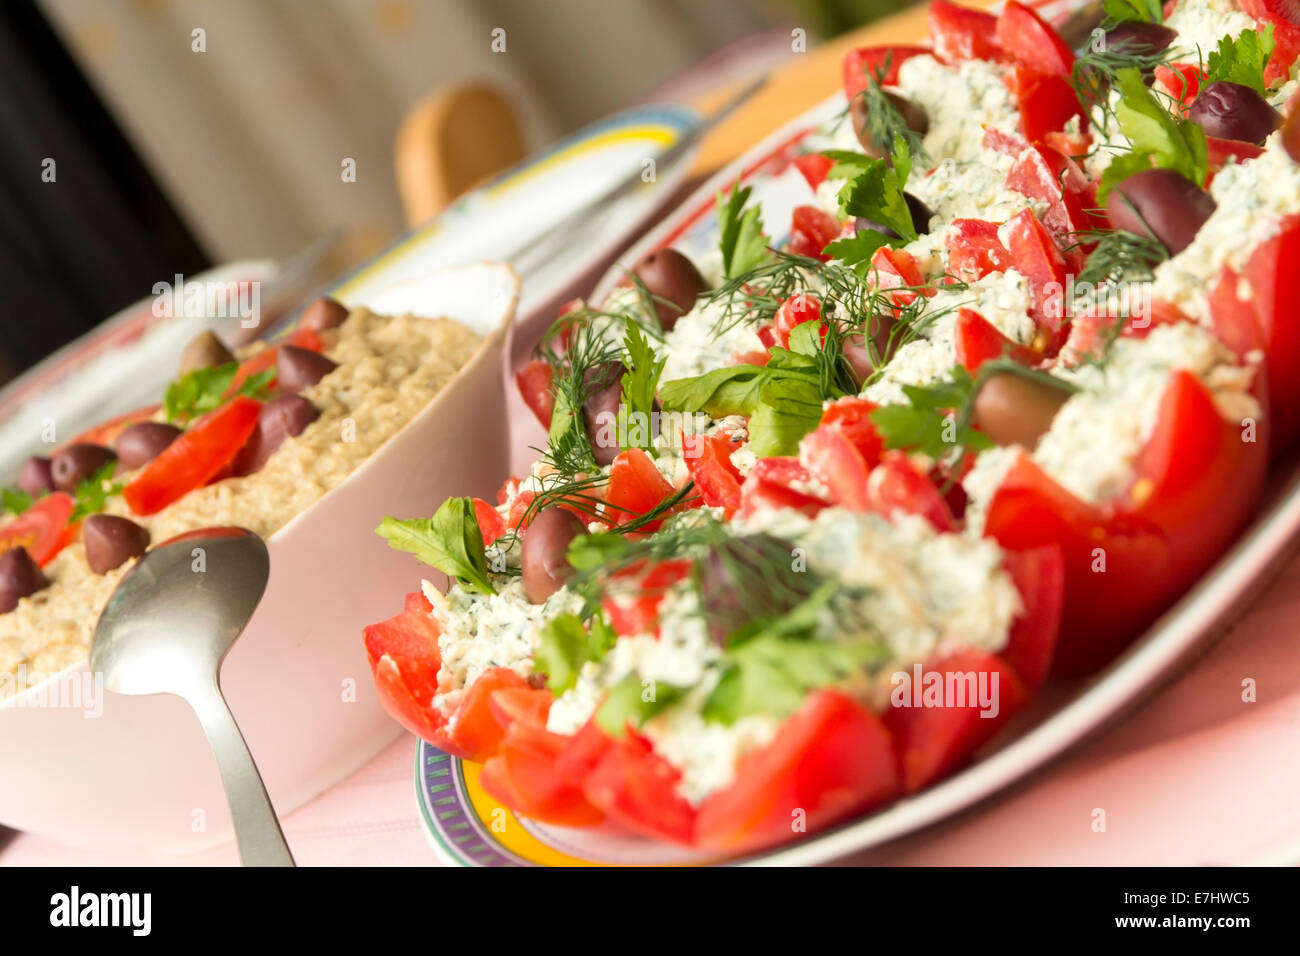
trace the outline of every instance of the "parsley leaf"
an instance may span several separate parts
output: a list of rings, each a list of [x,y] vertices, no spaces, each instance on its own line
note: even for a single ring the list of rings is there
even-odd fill
[[[1098,202],[1103,205],[1110,189],[1132,174],[1154,166],[1176,171],[1198,185],[1204,184],[1208,170],[1208,153],[1204,130],[1199,124],[1174,116],[1146,86],[1139,70],[1130,68],[1117,71],[1117,84],[1122,96],[1114,110],[1121,130],[1132,143],[1132,152],[1116,157],[1103,173],[1099,187]]]
[[[638,325],[628,321],[624,344],[626,373],[622,376],[622,400],[619,412],[621,433],[629,440],[626,448],[639,447],[656,456],[653,430],[648,426],[653,420],[655,395],[666,359],[659,359]]]
[[[720,192],[716,195],[724,273],[729,279],[745,274],[766,262],[770,254],[767,238],[764,233],[759,207],[744,208],[752,193],[752,187],[740,188],[738,182],[727,196]]]
[[[1164,23],[1162,0],[1104,0],[1103,7],[1108,23],[1115,24],[1127,21],[1146,22],[1156,24]]]
[[[76,522],[91,514],[102,512],[108,497],[122,494],[123,486],[122,482],[110,483],[118,463],[114,460],[106,463],[93,474],[78,483],[75,493],[76,505],[69,519],[70,522]]]
[[[232,362],[221,365],[197,369],[169,384],[165,392],[163,406],[168,421],[184,423],[223,404],[239,370],[239,362]],[[275,377],[275,369],[268,369],[245,379],[231,397],[243,395],[262,400],[269,396],[269,384]]]
[[[823,413],[823,398],[819,386],[802,379],[776,379],[764,385],[760,392],[759,401],[748,423],[749,444],[752,451],[760,457],[791,455],[797,454],[800,440],[818,426]]]
[[[886,662],[890,654],[884,645],[872,642],[812,640],[767,632],[727,651],[724,660],[725,672],[703,706],[704,719],[730,724],[748,715],[760,713],[778,717],[788,717],[802,705],[810,691],[837,683],[859,671]],[[810,601],[823,600],[820,590]]]
[[[1227,34],[1220,39],[1216,50],[1209,53],[1206,69],[1206,83],[1225,81],[1249,87],[1262,95],[1266,90],[1263,74],[1274,48],[1273,23],[1268,23],[1263,31],[1243,30],[1235,40]]]
[[[0,490],[0,510],[13,515],[20,515],[33,505],[33,497],[22,489],[5,487]]]
[[[483,537],[471,499],[467,497],[453,497],[444,502],[432,518],[404,520],[385,516],[376,531],[395,550],[409,552],[424,563],[440,570],[456,580],[467,590],[485,594],[497,593],[488,576],[488,568]]]
[[[589,627],[585,626],[581,618],[575,614],[564,614],[550,621],[540,632],[540,643],[534,657],[534,669],[547,676],[549,689],[557,696],[574,686],[584,664],[589,661],[600,661],[613,645],[617,634],[599,613],[593,618]]]
[[[628,724],[638,728],[656,714],[683,696],[686,689],[660,682],[644,680],[636,673],[631,673],[610,689],[595,715],[596,723],[612,736],[622,737]]]
[[[861,229],[855,236],[836,240],[826,247],[825,253],[852,268],[860,275],[865,275],[876,251],[885,245],[903,245],[916,239],[918,234],[904,193],[911,166],[911,150],[904,137],[895,135],[892,161],[880,159],[861,162],[837,158],[832,173],[842,165],[844,173],[853,173],[852,177],[841,189],[838,195],[841,212],[846,217],[864,218],[892,230],[897,236],[890,236],[876,229]]]

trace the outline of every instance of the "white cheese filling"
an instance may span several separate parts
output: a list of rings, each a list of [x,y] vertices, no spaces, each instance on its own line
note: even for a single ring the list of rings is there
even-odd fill
[[[547,622],[562,614],[580,612],[583,604],[581,597],[563,587],[543,604],[532,604],[525,595],[521,577],[495,579],[499,592],[494,596],[468,592],[454,585],[444,597],[426,581],[424,592],[433,605],[433,615],[442,630],[438,640],[442,663],[438,676],[439,692],[433,703],[445,713],[452,712],[459,703],[465,689],[487,670],[494,667],[508,667],[524,678],[532,674],[532,658],[540,642],[540,632]]]
[[[1028,313],[1031,304],[1028,285],[1024,277],[1013,268],[1003,273],[995,272],[956,290],[941,289],[931,298],[920,320],[919,336],[899,347],[880,375],[863,390],[862,395],[877,404],[901,404],[907,401],[902,386],[921,386],[949,378],[956,363],[955,325],[959,308],[968,308],[975,311],[1015,342],[1025,344],[1035,336],[1036,328]],[[926,315],[933,315],[934,319],[927,321]]]
[[[1255,373],[1253,367],[1236,364],[1234,356],[1209,333],[1190,322],[1156,326],[1146,338],[1119,338],[1107,364],[1057,370],[1058,375],[1074,382],[1082,390],[1067,399],[1031,456],[1056,482],[1085,502],[1102,505],[1130,487],[1137,458],[1158,421],[1161,404],[1173,370],[1188,370],[1206,384],[1223,419],[1235,423],[1258,418],[1261,409],[1249,390]],[[963,485],[970,498],[967,527],[980,532],[987,506],[1019,449],[1003,448],[982,453]]]

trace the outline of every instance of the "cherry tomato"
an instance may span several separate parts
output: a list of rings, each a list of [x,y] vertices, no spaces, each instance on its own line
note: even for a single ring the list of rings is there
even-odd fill
[[[820,322],[821,314],[821,302],[816,296],[804,293],[787,298],[777,309],[773,322],[774,342],[784,348],[788,348],[790,335],[794,328],[807,322]]]
[[[816,259],[823,262],[828,261],[830,257],[823,252],[826,246],[840,237],[842,228],[840,222],[828,213],[815,206],[809,205],[796,206],[793,212],[789,238],[786,247],[788,253]]]

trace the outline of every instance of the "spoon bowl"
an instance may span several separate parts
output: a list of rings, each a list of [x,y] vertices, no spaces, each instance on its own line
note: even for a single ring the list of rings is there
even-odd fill
[[[258,770],[220,691],[220,664],[251,618],[266,589],[270,568],[267,546],[258,535],[237,527],[201,529],[177,536],[149,550],[122,579],[98,620],[90,653],[90,667],[108,690],[125,695],[171,694],[183,698],[197,714],[216,757],[234,823],[242,861],[247,865],[294,865]]]

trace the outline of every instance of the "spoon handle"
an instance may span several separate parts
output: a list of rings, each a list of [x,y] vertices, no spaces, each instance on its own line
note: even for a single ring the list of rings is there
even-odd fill
[[[190,700],[200,720],[217,762],[230,809],[242,864],[246,866],[296,866],[260,775],[244,739],[218,687],[214,683],[210,693],[195,696],[201,700]]]

